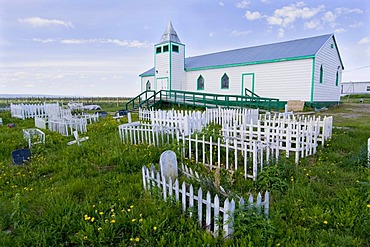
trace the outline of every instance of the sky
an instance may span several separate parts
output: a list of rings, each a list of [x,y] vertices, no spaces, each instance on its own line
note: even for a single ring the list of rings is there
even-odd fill
[[[370,0],[328,0],[324,1],[310,0],[301,1],[279,0],[110,0],[0,0],[0,94],[37,94],[83,96],[118,97],[136,96],[140,91],[140,74],[154,66],[154,45],[158,43],[170,19],[181,41],[186,47],[186,57],[246,47],[334,33],[344,65],[343,81],[370,81]]]

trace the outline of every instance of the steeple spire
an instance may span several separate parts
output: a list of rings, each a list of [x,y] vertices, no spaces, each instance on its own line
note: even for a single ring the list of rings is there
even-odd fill
[[[172,42],[181,43],[181,42],[177,34],[172,25],[172,23],[170,19],[169,20],[168,25],[159,42],[159,44],[167,42]]]

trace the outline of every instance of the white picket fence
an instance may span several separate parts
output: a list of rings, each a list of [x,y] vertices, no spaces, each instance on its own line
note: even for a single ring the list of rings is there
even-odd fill
[[[169,143],[176,139],[176,135],[178,135],[179,131],[176,127],[157,126],[138,122],[123,124],[118,126],[120,138],[123,143],[138,144],[145,143],[151,145],[157,146],[162,145],[165,143]]]
[[[45,104],[47,103],[41,104],[12,104],[12,102],[10,106],[11,116],[13,117],[23,119],[38,117],[47,117],[47,113],[56,109],[59,109],[59,105],[58,103],[52,104]]]
[[[45,133],[38,129],[32,128],[30,129],[23,129],[23,135],[26,140],[27,140],[29,148],[31,148],[32,145],[39,144],[45,144]]]
[[[261,142],[266,145],[273,145],[276,149],[276,156],[278,156],[280,151],[285,151],[287,157],[289,157],[291,153],[295,153],[295,162],[299,164],[299,159],[308,156],[315,154],[319,144],[324,145],[325,141],[331,138],[333,121],[332,117],[317,118],[307,117],[303,119],[297,119],[293,117],[288,117],[284,116],[283,118],[267,116],[266,114],[265,119],[261,120],[254,124],[235,126],[231,127],[227,125],[223,126],[222,130],[222,134],[225,139],[242,147],[246,143],[250,143],[254,140]]]
[[[220,138],[213,140],[212,137],[207,138],[203,135],[199,139],[197,133],[194,138],[187,136],[177,136],[177,141],[182,147],[182,156],[189,159],[202,163],[211,169],[218,168],[222,168],[231,171],[238,171],[243,170],[244,178],[256,180],[259,172],[274,159],[278,159],[276,153],[279,151],[271,145],[265,145],[258,141],[245,142],[241,144],[234,139],[234,143],[225,142]]]
[[[258,109],[229,109],[217,108],[209,109],[207,108],[205,112],[195,111],[183,111],[170,110],[166,111],[160,110],[147,110],[139,109],[139,120],[145,120],[149,121],[153,125],[160,125],[173,128],[177,128],[180,132],[186,136],[192,134],[197,131],[201,131],[204,127],[212,123],[221,124],[227,124],[231,126],[237,124],[244,124],[251,121],[254,123],[258,121]]]
[[[370,137],[368,140],[368,167],[370,167]]]
[[[204,193],[200,187],[198,191],[194,191],[193,185],[187,185],[184,181],[180,186],[177,178],[174,182],[170,177],[167,182],[165,176],[161,177],[160,172],[156,171],[155,170],[153,165],[150,170],[145,166],[142,167],[143,186],[145,190],[150,190],[153,188],[157,188],[162,191],[163,198],[165,201],[169,198],[175,198],[175,200],[181,202],[183,211],[189,210],[190,217],[197,216],[200,225],[217,236],[221,230],[227,237],[232,235],[233,231],[233,219],[236,206],[244,207],[246,203],[244,199],[241,197],[237,206],[234,199],[230,200],[227,198],[221,203],[218,195],[212,197],[210,192]],[[260,192],[255,203],[253,196],[250,194],[248,201],[248,206],[260,208],[263,207],[266,217],[269,213],[269,193],[267,190],[263,202]]]

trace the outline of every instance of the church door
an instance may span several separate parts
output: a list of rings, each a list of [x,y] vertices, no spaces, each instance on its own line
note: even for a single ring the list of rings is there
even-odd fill
[[[167,76],[166,78],[158,78],[157,81],[157,88],[158,92],[160,90],[169,90],[168,80]]]

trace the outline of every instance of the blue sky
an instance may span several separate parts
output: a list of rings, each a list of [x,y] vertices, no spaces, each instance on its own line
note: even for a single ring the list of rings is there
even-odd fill
[[[157,43],[165,29],[170,15],[174,27],[182,41],[186,46],[186,56],[193,56],[214,52],[314,36],[331,33],[335,34],[345,68],[343,75],[344,81],[370,80],[370,1],[364,0],[291,1],[287,0],[190,0],[183,1],[167,0],[54,0],[0,0],[0,94],[39,94],[62,95],[103,96],[134,96],[140,92],[140,80],[138,75],[153,66],[153,45]]]

